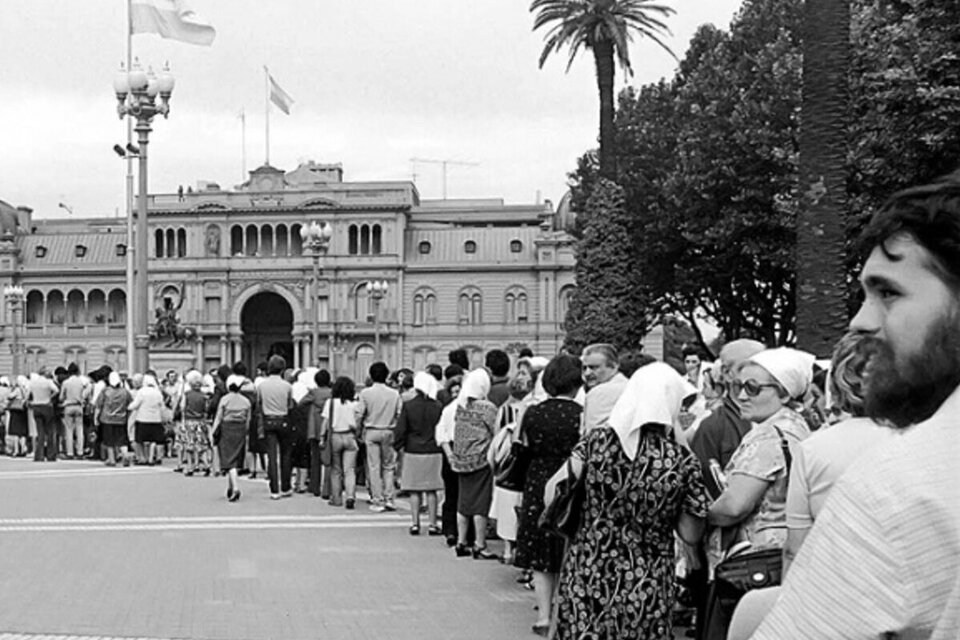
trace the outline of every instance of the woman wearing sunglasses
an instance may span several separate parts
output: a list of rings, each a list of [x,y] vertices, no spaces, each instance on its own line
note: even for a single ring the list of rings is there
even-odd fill
[[[783,446],[792,447],[810,435],[810,428],[800,413],[792,407],[806,394],[813,377],[814,356],[794,349],[776,348],[760,352],[743,363],[731,381],[731,396],[737,403],[743,418],[754,424],[744,437],[718,480],[718,484],[725,485],[723,492],[708,510],[708,522],[718,528],[711,535],[708,551],[711,571],[723,558],[749,551],[783,548],[787,539],[786,516],[786,501],[789,472],[789,465]],[[704,639],[725,638],[732,610],[725,606],[713,606],[706,622]]]

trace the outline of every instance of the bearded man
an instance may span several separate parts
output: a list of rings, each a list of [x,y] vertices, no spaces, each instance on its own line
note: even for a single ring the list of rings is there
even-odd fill
[[[850,328],[866,337],[876,350],[866,371],[866,410],[874,420],[885,421],[903,433],[862,456],[833,488],[825,506],[790,571],[778,602],[753,637],[758,640],[792,638],[927,638],[936,640],[955,639],[960,628],[960,176],[959,172],[939,182],[897,193],[873,218],[863,233],[863,247],[869,253],[860,278],[865,299]]]

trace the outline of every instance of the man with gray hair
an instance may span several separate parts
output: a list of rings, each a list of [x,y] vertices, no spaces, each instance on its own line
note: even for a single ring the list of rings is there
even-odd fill
[[[594,343],[584,349],[581,356],[582,368],[582,375],[586,392],[584,404],[582,433],[585,433],[595,428],[607,420],[614,405],[623,391],[628,380],[619,370],[619,353],[613,345],[604,343]]]

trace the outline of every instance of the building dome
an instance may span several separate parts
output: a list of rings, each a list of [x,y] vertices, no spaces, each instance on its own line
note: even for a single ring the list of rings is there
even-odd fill
[[[576,225],[576,214],[571,207],[572,193],[568,190],[563,196],[558,204],[555,216],[555,229],[570,232],[572,233]]]

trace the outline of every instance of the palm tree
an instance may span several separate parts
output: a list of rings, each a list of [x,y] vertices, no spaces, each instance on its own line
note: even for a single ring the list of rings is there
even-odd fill
[[[550,55],[566,46],[570,48],[568,72],[581,48],[592,50],[594,56],[600,105],[600,128],[599,143],[600,173],[604,177],[615,181],[616,159],[614,151],[614,56],[626,73],[632,75],[628,47],[634,32],[651,39],[673,56],[673,54],[659,37],[670,34],[667,26],[655,16],[666,17],[675,11],[666,5],[654,4],[652,0],[533,0],[529,11],[536,13],[533,30],[551,24],[539,62],[541,69]]]
[[[845,227],[844,204],[846,189],[846,155],[847,69],[850,56],[850,0],[806,0],[803,11],[803,85],[799,141],[802,202],[797,221],[797,335],[799,346],[821,356],[829,356],[837,339],[844,333],[848,322],[845,254]]]

